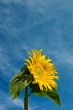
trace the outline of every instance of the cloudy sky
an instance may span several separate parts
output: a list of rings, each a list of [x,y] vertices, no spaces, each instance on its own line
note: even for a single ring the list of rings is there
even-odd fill
[[[43,49],[44,53],[51,57],[53,60],[58,71],[60,78],[58,82],[58,91],[60,95],[61,101],[61,107],[57,107],[52,101],[42,97],[37,97],[33,95],[32,94],[29,98],[29,110],[72,110],[73,106],[73,0],[0,0],[0,110],[23,110],[23,90],[19,97],[15,100],[11,100],[9,96],[9,82],[13,75],[18,72],[23,64],[23,59],[27,57],[28,57],[27,52],[28,50],[36,48],[37,49]]]

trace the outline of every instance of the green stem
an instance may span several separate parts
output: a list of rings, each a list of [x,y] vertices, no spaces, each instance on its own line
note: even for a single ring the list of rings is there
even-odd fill
[[[25,90],[24,101],[24,110],[28,110],[28,87],[26,87]]]

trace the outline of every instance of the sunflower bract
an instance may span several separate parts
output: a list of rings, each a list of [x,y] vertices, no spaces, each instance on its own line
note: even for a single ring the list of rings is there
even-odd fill
[[[34,79],[32,83],[37,83],[41,91],[42,90],[45,88],[46,91],[48,89],[52,91],[52,88],[57,88],[57,82],[56,84],[55,79],[58,79],[57,72],[55,68],[54,69],[54,64],[50,62],[53,61],[49,58],[46,58],[46,56],[42,54],[42,50],[32,50],[31,52],[30,50],[30,55],[28,59],[27,59],[25,64],[26,64],[27,67],[30,72],[30,74],[32,74]]]

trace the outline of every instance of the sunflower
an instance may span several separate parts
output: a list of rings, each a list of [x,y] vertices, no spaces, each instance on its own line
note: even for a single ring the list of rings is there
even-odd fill
[[[36,84],[37,83],[40,89],[40,90],[44,90],[44,87],[46,91],[48,89],[52,91],[53,88],[57,88],[57,82],[56,84],[55,79],[58,79],[57,72],[55,68],[54,69],[54,64],[50,62],[53,60],[49,58],[46,58],[46,56],[42,54],[42,50],[31,50],[29,53],[30,55],[28,59],[26,59],[26,63],[25,63],[30,73],[30,75],[31,73],[34,79],[32,83]]]

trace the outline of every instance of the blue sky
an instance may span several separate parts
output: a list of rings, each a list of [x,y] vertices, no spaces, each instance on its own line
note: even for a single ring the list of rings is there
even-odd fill
[[[32,94],[29,98],[29,110],[72,110],[73,106],[73,0],[0,0],[0,110],[14,110],[18,109],[19,110],[23,110],[23,91],[20,95],[16,100],[11,100],[9,96],[9,82],[12,77],[13,76],[18,72],[23,64],[23,59],[27,57],[28,57],[27,52],[28,50],[36,48],[37,49],[43,49],[44,53],[51,57],[52,58],[59,73],[60,79],[58,82],[58,91],[60,95],[61,101],[61,107],[57,107],[54,103],[46,98],[41,97],[37,97],[33,95]]]

